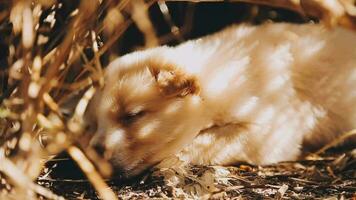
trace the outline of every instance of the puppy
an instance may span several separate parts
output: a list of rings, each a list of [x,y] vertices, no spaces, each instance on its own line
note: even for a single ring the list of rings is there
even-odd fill
[[[105,71],[105,86],[97,92],[91,103],[89,114],[92,122],[98,125],[90,144],[102,151],[104,157],[108,159],[115,169],[129,176],[135,175],[168,157],[175,156],[184,161],[195,164],[229,165],[241,161],[261,165],[297,159],[303,150],[317,148],[329,142],[342,133],[356,127],[356,33],[341,28],[327,29],[321,25],[313,24],[296,25],[290,24],[265,24],[260,26],[239,25],[231,27],[212,35],[187,42],[175,47],[164,46],[132,53],[119,58],[112,62]]]

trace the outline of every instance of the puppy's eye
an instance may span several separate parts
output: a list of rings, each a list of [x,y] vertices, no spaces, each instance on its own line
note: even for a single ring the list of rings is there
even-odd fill
[[[135,121],[136,120],[145,115],[147,113],[144,111],[138,111],[136,112],[131,112],[127,113],[122,116],[121,115],[121,120],[124,124],[129,125]]]

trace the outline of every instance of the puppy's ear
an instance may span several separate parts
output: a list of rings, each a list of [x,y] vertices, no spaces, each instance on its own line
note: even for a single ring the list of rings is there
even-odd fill
[[[156,68],[152,67],[154,68],[150,68],[150,71],[157,83],[162,93],[166,96],[176,96],[183,97],[192,94],[198,94],[199,92],[199,87],[198,82],[195,78],[195,77],[187,75],[180,71],[176,69],[168,67],[166,68]]]

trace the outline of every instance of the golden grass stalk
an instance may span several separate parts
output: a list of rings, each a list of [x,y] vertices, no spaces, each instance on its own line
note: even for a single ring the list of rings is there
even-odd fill
[[[74,146],[72,146],[68,148],[68,152],[71,156],[78,164],[89,180],[93,185],[98,192],[99,196],[104,200],[113,200],[118,199],[114,193],[105,182],[101,177],[99,173],[95,170],[95,168],[92,163],[88,160],[82,151],[78,148]]]
[[[23,192],[28,195],[24,196],[26,199],[31,198],[35,199],[35,197],[33,193],[34,192],[44,197],[49,199],[60,200],[64,200],[64,198],[55,194],[46,188],[43,187],[35,183],[25,174],[20,170],[18,168],[13,162],[6,158],[0,158],[0,171],[2,172],[10,178],[12,183],[17,187],[17,190],[23,191]]]
[[[9,8],[1,13],[0,23],[5,23],[3,19],[8,19],[12,27],[12,35],[8,38],[10,42],[8,59],[9,70],[5,71],[9,77],[5,81],[10,84],[6,91],[1,91],[1,98],[3,102],[0,108],[0,120],[2,128],[0,134],[1,165],[0,170],[10,181],[13,191],[17,191],[16,197],[26,197],[30,193],[40,195],[50,199],[62,199],[46,189],[32,182],[39,176],[44,166],[43,159],[49,159],[51,155],[56,154],[67,149],[73,159],[80,162],[84,172],[103,199],[115,199],[115,195],[107,186],[96,170],[77,147],[72,145],[79,145],[78,136],[84,135],[83,115],[90,99],[96,88],[88,86],[98,82],[102,85],[102,69],[100,58],[115,41],[105,45],[105,51],[99,45],[97,39],[108,24],[104,24],[105,20],[98,20],[98,15],[106,9],[116,8],[119,12],[128,5],[129,1],[114,2],[110,0],[104,1],[93,0],[87,1],[80,1],[76,7],[73,1],[74,8],[64,15],[66,21],[60,22],[57,14],[61,12],[68,12],[61,10],[66,2],[52,1],[37,1],[17,0],[10,4],[3,4]],[[62,112],[62,107],[67,98],[77,93],[78,89],[83,91],[87,90],[77,105],[71,118],[65,117]],[[117,39],[127,27],[120,23],[111,30],[119,30],[112,33]],[[87,58],[83,52],[84,48],[90,48],[94,53],[94,58]],[[75,76],[68,81],[69,71],[77,71]],[[54,29],[57,23],[59,30]],[[90,165],[92,166],[91,170],[87,170]],[[51,33],[57,31],[55,35]]]

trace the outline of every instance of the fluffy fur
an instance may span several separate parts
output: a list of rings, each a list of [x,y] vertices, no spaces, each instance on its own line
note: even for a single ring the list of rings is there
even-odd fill
[[[105,87],[97,93],[91,105],[92,120],[99,126],[90,144],[105,150],[104,155],[113,165],[115,169],[122,171],[129,175],[134,175],[170,156],[177,156],[188,163],[225,165],[243,161],[255,164],[267,164],[297,159],[302,149],[320,147],[344,132],[356,128],[356,34],[343,28],[327,29],[321,25],[309,24],[300,25],[284,24],[266,24],[259,26],[240,25],[231,27],[212,35],[199,39],[186,42],[176,47],[164,46],[129,54],[117,59],[107,67],[105,75]]]

